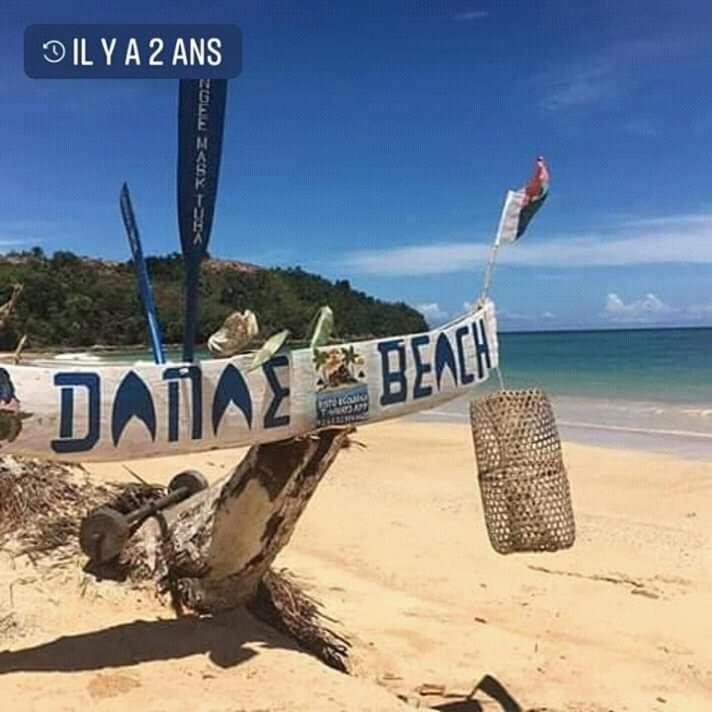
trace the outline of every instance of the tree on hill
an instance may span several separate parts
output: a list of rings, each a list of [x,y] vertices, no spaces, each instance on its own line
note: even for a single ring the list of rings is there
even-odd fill
[[[23,283],[24,291],[16,306],[14,319],[0,335],[0,349],[12,349],[21,335],[28,332],[32,346],[86,347],[96,344],[123,346],[146,343],[145,321],[137,292],[132,262],[119,263],[83,258],[68,251],[59,251],[48,257],[38,246],[26,252],[11,252],[0,258],[0,304],[10,298],[13,283]],[[279,268],[261,269],[228,262],[214,262],[220,269],[204,269],[201,278],[201,314],[198,340],[204,342],[233,311],[249,308],[259,316],[262,337],[286,328],[298,339],[307,337],[306,331],[313,315],[320,306],[330,304],[336,316],[337,336],[343,339],[376,337],[427,330],[422,314],[403,303],[387,303],[353,289],[347,280],[333,282],[298,268]],[[165,342],[180,343],[183,332],[183,260],[179,253],[152,257],[146,259]]]

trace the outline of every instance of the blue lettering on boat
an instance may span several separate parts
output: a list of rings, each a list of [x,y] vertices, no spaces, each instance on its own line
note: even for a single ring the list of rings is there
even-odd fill
[[[474,375],[468,371],[464,349],[463,338],[469,334],[469,328],[466,326],[462,326],[455,332],[455,336],[457,347],[458,358],[460,366],[460,379],[462,384],[466,385],[474,381]]]
[[[382,395],[380,399],[381,406],[404,402],[407,396],[407,382],[405,374],[406,362],[405,348],[402,339],[396,339],[378,343],[377,347],[381,355],[382,379]],[[398,359],[398,365],[395,371],[391,370],[389,354],[396,351]],[[395,384],[397,389],[392,388]]]
[[[54,385],[60,388],[60,405],[59,438],[51,441],[50,445],[54,452],[64,454],[88,451],[97,443],[100,437],[100,376],[95,373],[69,372],[60,372],[54,376]],[[74,396],[76,388],[86,389],[87,395],[87,432],[81,437],[75,437],[74,428],[75,407]]]
[[[423,377],[432,371],[432,366],[428,363],[423,363],[420,348],[421,347],[430,343],[430,338],[428,334],[416,336],[411,340],[412,351],[415,363],[416,375],[413,391],[413,398],[417,399],[430,396],[432,393],[432,385],[423,386]]]
[[[216,436],[222,419],[229,405],[233,404],[242,412],[249,427],[252,428],[252,402],[250,393],[244,378],[238,369],[233,364],[228,364],[221,375],[217,385],[212,407],[212,420],[213,432]]]
[[[488,342],[484,322],[481,320],[472,323],[472,329],[473,337],[475,345],[478,370],[478,378],[482,379],[491,368],[491,362]],[[483,363],[483,358],[486,364],[487,370],[486,372]]]
[[[290,419],[289,414],[277,416],[277,413],[283,401],[290,397],[290,388],[282,384],[279,379],[276,369],[281,369],[288,368],[289,364],[289,358],[285,355],[280,355],[273,358],[263,365],[263,371],[272,392],[272,398],[264,416],[264,428],[274,428],[289,425]]]
[[[446,367],[451,371],[455,387],[457,384],[457,369],[455,361],[455,357],[449,340],[445,332],[440,333],[436,342],[435,355],[435,372],[438,389],[441,390],[441,383],[443,374]]]
[[[163,373],[162,379],[168,382],[168,442],[175,442],[179,440],[180,389],[179,384],[180,379],[189,379],[191,383],[191,436],[194,441],[202,438],[202,419],[203,415],[202,384],[202,371],[197,365],[167,368]]]
[[[465,386],[484,379],[491,368],[491,361],[484,320],[478,319],[458,328],[452,333],[445,331],[439,333],[435,341],[434,351],[429,358],[424,355],[426,347],[432,342],[433,334],[421,334],[410,337],[406,347],[402,339],[385,340],[377,344],[381,359],[381,390],[380,405],[385,406],[404,403],[410,396],[414,400],[430,397],[435,387],[427,382],[429,373],[434,375],[438,392],[445,387],[444,378],[449,370],[453,387]],[[409,371],[414,372],[412,393],[408,393],[408,359],[412,356],[413,361]],[[474,341],[468,343],[469,334]],[[475,361],[478,372],[475,376]],[[397,356],[394,364],[393,353]]]
[[[480,317],[435,334],[420,334],[405,338],[386,339],[374,344],[380,358],[380,406],[391,406],[430,397],[436,389],[442,392],[450,382],[455,388],[483,380],[492,366],[486,321]],[[127,372],[114,394],[103,394],[110,399],[112,441],[116,448],[130,422],[134,417],[144,424],[151,441],[166,439],[170,444],[189,436],[194,442],[203,439],[205,382],[200,365],[169,366],[159,373],[166,390],[165,400],[156,396],[156,374],[148,384],[133,370]],[[99,373],[90,371],[58,372],[53,378],[59,401],[58,436],[50,442],[51,449],[57,454],[72,454],[90,451],[101,441],[102,431],[108,424],[102,422],[102,381]],[[290,426],[290,358],[281,353],[262,366],[263,379],[260,392],[261,428],[270,429]],[[252,430],[254,404],[245,376],[233,363],[227,363],[218,379],[213,396],[210,411],[213,434],[217,435],[229,407],[233,405],[243,414],[246,428]],[[335,394],[325,393],[318,397],[316,419],[320,425],[353,422],[368,419],[368,387],[361,383],[358,391]],[[159,436],[159,418],[166,418],[165,426],[162,422]],[[182,418],[188,421],[182,430]]]
[[[117,446],[123,432],[131,419],[135,417],[145,424],[154,442],[156,437],[156,412],[152,395],[145,383],[134,371],[130,371],[121,382],[115,394],[112,411],[112,437],[114,446]]]

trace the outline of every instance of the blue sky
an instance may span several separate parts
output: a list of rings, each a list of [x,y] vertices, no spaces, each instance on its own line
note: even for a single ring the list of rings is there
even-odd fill
[[[118,213],[118,190],[125,179],[130,186],[147,253],[178,251],[175,197],[177,85],[170,81],[56,81],[27,79],[22,71],[22,33],[26,24],[44,22],[237,22],[244,32],[243,74],[231,83],[218,207],[210,247],[211,254],[269,265],[299,265],[382,297],[420,306],[434,322],[456,313],[477,294],[504,193],[527,180],[537,153],[546,155],[552,174],[551,196],[520,243],[502,249],[493,290],[505,329],[521,329],[675,324],[712,325],[712,46],[712,5],[707,1],[593,3],[556,1],[328,2],[122,2],[110,10],[96,2],[28,2],[7,12],[0,33],[2,124],[0,250],[19,249],[38,244],[49,252],[59,249],[123,260],[129,254]]]

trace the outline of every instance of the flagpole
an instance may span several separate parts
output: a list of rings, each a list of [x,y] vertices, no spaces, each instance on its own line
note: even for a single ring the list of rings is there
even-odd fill
[[[483,303],[488,297],[492,282],[495,264],[498,251],[501,244],[501,240],[508,209],[513,193],[512,191],[508,191],[506,195],[495,238],[491,248],[489,259],[485,271],[482,293],[477,303]]]
[[[482,302],[488,297],[492,281],[496,258],[500,244],[500,235],[499,231],[491,248],[489,259],[486,268],[484,277],[483,288],[479,301]]]
[[[502,237],[508,227],[507,223],[510,207],[517,193],[509,190],[506,195],[495,238],[491,248],[489,259],[486,268],[485,272],[482,292],[476,304],[483,305],[488,298],[492,283],[497,254],[502,241]],[[497,376],[500,390],[505,390],[505,385],[500,365],[495,368]],[[511,224],[509,227],[511,233]]]
[[[484,304],[489,295],[498,250],[501,244],[501,237],[504,217],[507,209],[508,202],[510,198],[510,192],[507,196],[495,239],[492,245],[489,258],[485,272],[483,288],[481,295],[475,306]],[[499,363],[495,369],[497,375],[499,387],[501,391],[505,391],[505,384]]]

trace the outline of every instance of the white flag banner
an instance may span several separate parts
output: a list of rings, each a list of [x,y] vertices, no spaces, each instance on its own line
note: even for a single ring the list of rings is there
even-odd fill
[[[508,243],[514,242],[517,238],[519,228],[521,211],[524,206],[526,195],[523,190],[515,191],[509,190],[506,195],[504,206],[501,215],[496,238],[497,246],[503,242]]]
[[[537,159],[533,176],[525,187],[517,191],[508,191],[506,196],[503,210],[500,219],[495,245],[499,246],[502,242],[510,243],[515,241],[523,235],[530,221],[544,203],[548,195],[550,178],[549,172],[542,156]]]

